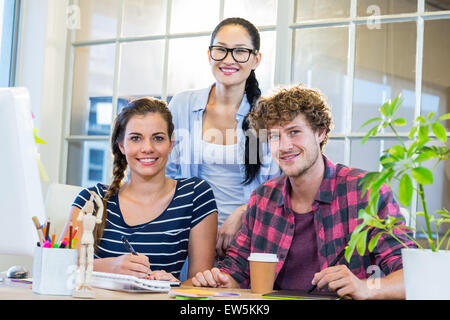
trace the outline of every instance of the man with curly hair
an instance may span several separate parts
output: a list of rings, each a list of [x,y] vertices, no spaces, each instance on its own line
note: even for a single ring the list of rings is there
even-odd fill
[[[383,234],[372,252],[367,251],[362,257],[355,252],[348,263],[343,257],[335,265],[330,265],[345,247],[358,223],[358,211],[367,205],[369,195],[363,194],[360,182],[367,172],[332,162],[322,153],[332,127],[330,107],[319,91],[299,86],[279,90],[273,96],[261,98],[249,116],[253,130],[267,135],[270,152],[284,174],[261,185],[253,192],[243,219],[243,226],[234,239],[225,258],[216,268],[197,273],[192,282],[194,286],[249,287],[249,265],[247,259],[252,252],[275,253],[279,259],[276,270],[275,288],[305,290],[315,284],[319,290],[326,289],[354,299],[393,299],[405,297],[403,279],[401,252],[403,245],[387,234]],[[379,216],[384,219],[388,216],[401,217],[401,213],[389,187],[383,186],[380,191]],[[408,246],[415,247],[405,234],[400,233],[395,235]],[[369,239],[379,232],[369,231]]]

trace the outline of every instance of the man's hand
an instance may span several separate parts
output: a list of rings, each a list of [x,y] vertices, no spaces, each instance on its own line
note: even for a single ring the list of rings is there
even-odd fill
[[[225,256],[227,250],[231,242],[236,234],[240,229],[242,225],[242,217],[247,207],[246,203],[245,205],[239,207],[234,210],[226,220],[220,227],[217,232],[216,251],[217,255],[221,256]]]
[[[199,287],[212,287],[231,288],[233,287],[233,283],[230,276],[226,274],[221,272],[218,268],[212,268],[211,270],[207,270],[202,272],[198,272],[192,279],[192,285]]]
[[[370,299],[370,290],[367,284],[366,280],[362,280],[358,278],[344,265],[339,265],[327,268],[315,274],[311,284],[317,285],[318,289],[324,288],[327,284],[330,291],[336,292],[340,297],[347,296],[359,300]]]

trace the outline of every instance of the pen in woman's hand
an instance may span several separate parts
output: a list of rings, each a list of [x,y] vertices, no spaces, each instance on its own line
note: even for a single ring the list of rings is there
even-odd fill
[[[124,245],[128,251],[134,255],[138,255],[134,249],[128,241],[125,236],[121,236],[123,237],[121,239]]]

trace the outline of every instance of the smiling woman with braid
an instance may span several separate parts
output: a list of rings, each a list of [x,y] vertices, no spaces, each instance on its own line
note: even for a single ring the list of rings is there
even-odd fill
[[[100,183],[79,193],[72,206],[70,220],[75,226],[78,213],[90,196],[88,190],[95,192],[102,198],[104,205],[103,221],[95,230],[95,252],[94,271],[126,274],[151,279],[172,280],[178,278],[184,261],[189,255],[189,276],[212,266],[214,261],[217,226],[217,209],[212,189],[207,182],[198,178],[170,179],[165,176],[165,167],[174,143],[172,136],[174,129],[171,114],[165,102],[151,98],[140,98],[130,102],[119,114],[115,121],[111,139],[112,153],[114,157],[113,180],[109,187]],[[126,237],[139,255],[133,255],[128,252],[121,242],[122,235]],[[130,171],[129,180],[123,181],[127,167]]]

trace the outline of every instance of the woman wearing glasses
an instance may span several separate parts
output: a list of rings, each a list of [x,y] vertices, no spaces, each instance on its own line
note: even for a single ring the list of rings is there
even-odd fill
[[[212,186],[219,212],[219,225],[216,249],[218,255],[223,256],[235,234],[241,228],[241,219],[253,190],[260,184],[279,174],[279,169],[273,162],[266,146],[259,143],[263,138],[257,138],[249,128],[247,115],[261,94],[255,72],[261,60],[260,47],[260,37],[257,28],[247,20],[240,18],[228,18],[218,24],[212,34],[208,54],[212,73],[216,81],[207,88],[182,92],[174,96],[169,105],[174,118],[176,143],[165,173],[170,177],[184,177],[197,176],[203,178]]]

